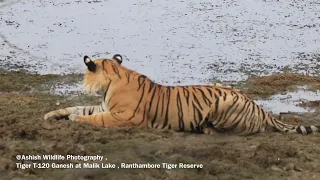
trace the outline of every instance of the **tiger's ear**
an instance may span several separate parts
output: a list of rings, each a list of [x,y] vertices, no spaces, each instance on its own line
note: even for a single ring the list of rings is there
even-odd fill
[[[96,65],[88,56],[84,56],[84,62],[88,68],[89,71],[94,72],[96,71]]]
[[[122,56],[119,54],[115,54],[113,57],[114,61],[115,59],[120,65],[122,62]]]

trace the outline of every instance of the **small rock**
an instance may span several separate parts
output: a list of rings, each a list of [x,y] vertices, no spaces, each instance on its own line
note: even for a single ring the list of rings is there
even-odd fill
[[[295,165],[293,169],[296,171],[301,172],[304,170],[301,168],[296,166]]]
[[[279,172],[282,172],[282,170],[276,166],[274,165],[272,165],[271,168],[271,170]]]
[[[314,160],[310,157],[308,156],[307,156],[305,156],[305,159],[310,162]]]
[[[77,144],[77,148],[81,151],[84,152],[85,151],[85,147],[81,144]]]
[[[176,160],[183,159],[183,156],[180,154],[174,154],[170,156],[169,159]]]
[[[256,145],[253,145],[249,146],[249,148],[251,151],[255,151],[257,148],[257,146]]]
[[[249,152],[250,150],[249,154],[250,152],[250,157],[254,157],[257,153],[257,146],[256,145],[252,145],[250,146],[249,147]]]

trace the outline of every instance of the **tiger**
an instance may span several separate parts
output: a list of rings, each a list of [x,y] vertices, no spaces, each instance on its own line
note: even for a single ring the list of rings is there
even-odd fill
[[[84,90],[90,94],[100,94],[103,98],[101,105],[91,106],[78,106],[55,110],[45,114],[44,120],[55,120],[64,119],[75,121],[88,123],[94,126],[99,126],[105,128],[120,128],[129,127],[134,128],[174,130],[180,132],[186,132],[210,134],[224,132],[231,132],[244,135],[267,132],[267,128],[271,128],[274,131],[288,133],[307,134],[319,132],[320,126],[312,125],[308,126],[287,124],[272,116],[240,90],[221,85],[190,85],[172,86],[156,83],[146,76],[136,71],[130,69],[122,65],[123,59],[121,54],[116,54],[111,58],[98,58],[93,60],[86,55],[83,58],[85,66],[86,65],[83,82]]]

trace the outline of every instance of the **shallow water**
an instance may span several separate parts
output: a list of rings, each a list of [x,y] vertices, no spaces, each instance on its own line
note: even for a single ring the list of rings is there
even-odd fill
[[[270,111],[277,114],[281,112],[314,112],[314,109],[310,108],[304,108],[299,106],[300,103],[310,101],[319,100],[320,92],[320,90],[314,92],[308,91],[306,87],[299,87],[296,91],[292,92],[289,92],[285,94],[280,94],[274,95],[266,100],[257,100],[255,101],[256,103],[261,105],[265,110]]]
[[[86,55],[97,57],[110,57],[117,52],[124,56],[124,65],[145,74],[158,83],[169,84],[203,84],[217,80],[226,81],[237,81],[246,79],[249,74],[260,75],[266,75],[287,70],[296,72],[313,73],[317,74],[320,58],[315,56],[320,50],[320,3],[316,0],[309,0],[298,2],[291,0],[281,2],[277,1],[255,0],[227,0],[217,1],[202,0],[198,1],[186,0],[177,1],[135,0],[130,1],[84,0],[73,1],[69,0],[48,0],[10,1],[0,4],[0,66],[7,68],[26,68],[44,74],[50,73],[59,74],[77,73],[82,72],[84,67],[82,57]],[[14,4],[4,6],[9,2]]]
[[[50,93],[60,95],[78,95],[85,94],[82,83],[78,82],[80,83],[66,84],[56,84],[52,85],[50,89]]]

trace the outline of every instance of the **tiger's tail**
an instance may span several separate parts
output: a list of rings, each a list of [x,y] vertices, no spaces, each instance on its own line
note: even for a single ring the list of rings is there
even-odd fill
[[[284,123],[277,119],[273,117],[269,116],[268,121],[267,119],[267,124],[272,127],[275,128],[276,131],[291,133],[306,134],[310,134],[318,132],[320,132],[320,126],[312,125],[308,126],[300,125],[292,125]]]

